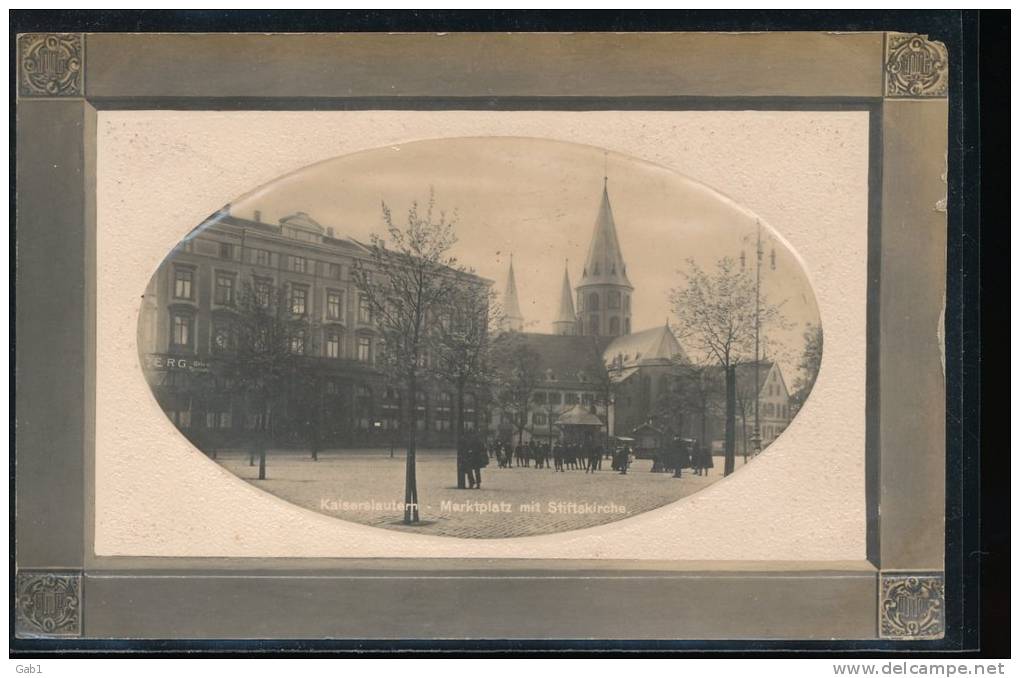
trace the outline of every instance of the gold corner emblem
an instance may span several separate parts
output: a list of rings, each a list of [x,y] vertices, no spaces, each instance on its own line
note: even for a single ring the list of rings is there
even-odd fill
[[[944,580],[942,574],[887,573],[883,572],[880,576],[879,634],[881,638],[898,639],[938,639],[944,636],[945,620]]]
[[[885,92],[887,97],[945,97],[948,92],[948,53],[944,44],[921,35],[889,33],[886,40],[886,50],[885,73],[886,85]]]
[[[51,33],[49,34],[26,34],[19,36],[19,57],[20,61],[19,84],[19,94],[23,97],[83,97],[84,63],[83,35],[68,33]]]

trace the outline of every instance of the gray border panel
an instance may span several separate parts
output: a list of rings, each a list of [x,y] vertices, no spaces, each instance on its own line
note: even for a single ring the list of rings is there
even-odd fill
[[[863,639],[876,637],[876,574],[745,573],[736,578],[711,573],[678,577],[594,575],[590,577],[536,574],[509,576],[494,570],[487,574],[457,574],[438,576],[265,576],[241,575],[105,577],[87,575],[85,615],[91,637],[171,638],[299,638],[632,639]],[[178,601],[169,610],[166,601]]]
[[[880,502],[881,528],[880,565],[882,569],[941,570],[945,565],[945,484],[946,480],[945,437],[945,378],[938,332],[940,319],[946,300],[947,216],[939,201],[947,196],[946,170],[948,99],[886,100],[883,105],[883,172],[879,320],[881,356],[879,369],[881,476]]]
[[[798,96],[878,97],[882,95],[883,33],[772,32],[768,33],[501,33],[398,34],[233,34],[211,35],[157,34],[87,34],[87,97],[283,98],[391,97],[636,96],[654,95],[787,97]]]
[[[86,210],[83,144],[85,102],[81,100],[20,100],[17,113],[17,246],[16,253],[17,327],[16,388],[16,475],[15,522],[18,568],[81,569],[83,554],[82,518],[84,507],[83,466],[85,420],[84,401],[93,396],[85,390],[87,355],[82,339],[85,331],[85,233],[82,216]]]

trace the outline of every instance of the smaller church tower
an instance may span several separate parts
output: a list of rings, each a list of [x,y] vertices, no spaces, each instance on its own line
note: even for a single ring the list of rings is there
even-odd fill
[[[553,330],[553,334],[572,336],[577,334],[577,323],[573,300],[573,293],[569,278],[569,275],[566,264],[564,273],[558,311],[556,316],[552,324]]]
[[[506,285],[503,297],[503,317],[501,323],[501,328],[505,331],[513,331],[518,332],[522,331],[524,322],[519,303],[514,273],[512,254],[511,256]]]

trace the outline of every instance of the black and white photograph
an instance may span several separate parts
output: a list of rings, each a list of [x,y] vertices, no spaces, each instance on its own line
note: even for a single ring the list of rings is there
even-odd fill
[[[978,26],[995,20],[975,11],[600,13],[587,25],[569,12],[380,12],[193,11],[35,12],[12,14],[12,255],[17,293],[12,394],[10,640],[21,673],[53,674],[55,654],[245,655],[577,653],[813,654],[833,676],[879,666],[842,663],[837,654],[897,653],[875,673],[908,674],[922,653],[977,652],[991,623],[982,584],[1006,581],[986,569],[987,479],[1004,477],[978,455],[1003,453],[982,439],[978,322],[980,244],[982,173],[976,110],[979,59]]]
[[[695,179],[598,147],[533,138],[479,137],[422,141],[337,157],[282,177],[226,205],[195,228],[166,258],[145,289],[138,324],[138,354],[154,398],[176,427],[200,452],[256,487],[306,509],[381,528],[463,538],[520,537],[579,529],[617,521],[678,501],[754,463],[780,437],[808,399],[822,360],[823,330],[808,274],[777,228]]]

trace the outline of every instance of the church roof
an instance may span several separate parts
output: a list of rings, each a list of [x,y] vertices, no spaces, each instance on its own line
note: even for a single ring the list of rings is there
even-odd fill
[[[746,384],[751,386],[754,382],[755,367],[753,362],[735,364],[735,374],[738,387]],[[766,379],[771,371],[774,364],[771,360],[764,359],[759,362],[758,377],[758,393],[760,394],[765,384]],[[780,369],[779,374],[780,381],[783,379]]]
[[[623,259],[606,185],[604,188],[587,257],[580,284],[615,284],[633,288],[626,274],[626,265]]]
[[[518,332],[506,336],[504,340],[522,341],[529,348],[535,351],[538,357],[537,366],[545,387],[574,387],[583,388],[582,384],[589,384],[589,388],[596,382],[603,369],[599,362],[605,342],[595,337],[523,332]]]
[[[603,353],[603,358],[607,365],[611,365],[616,361],[616,368],[628,368],[651,364],[664,364],[677,361],[686,362],[687,357],[668,325],[661,326],[614,338]]]
[[[600,427],[604,424],[599,418],[580,405],[576,405],[560,415],[555,424],[561,426],[569,425],[576,426],[596,426]]]
[[[570,283],[568,272],[565,266],[558,312],[553,322],[567,322],[572,323],[576,322],[576,314],[574,309],[572,289]]]
[[[523,317],[519,304],[512,259],[511,259],[508,272],[506,286],[503,298],[503,311],[505,316],[509,319],[522,319]]]

